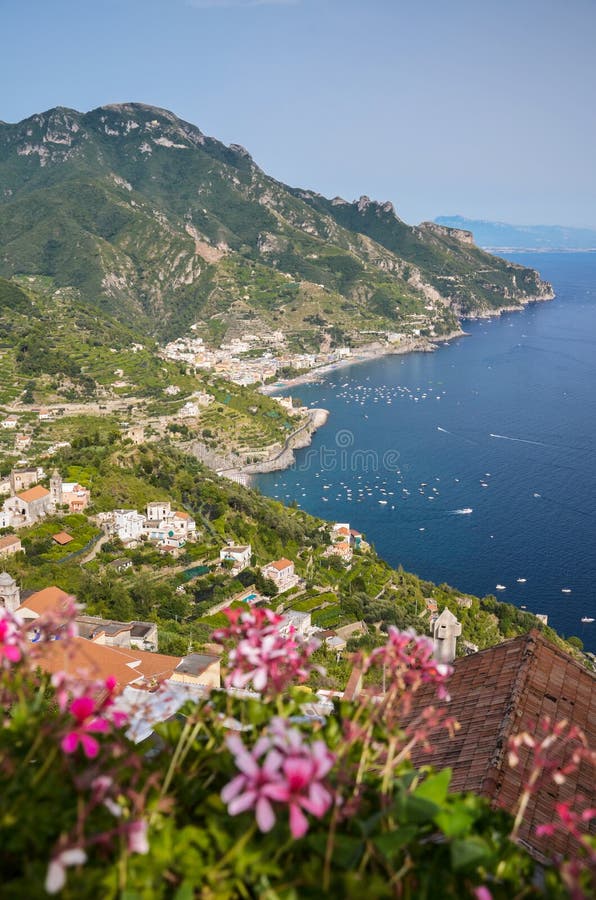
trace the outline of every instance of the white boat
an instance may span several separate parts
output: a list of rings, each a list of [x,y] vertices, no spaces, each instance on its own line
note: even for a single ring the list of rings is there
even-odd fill
[[[388,501],[384,500],[380,500],[377,502],[382,505],[386,505]]]
[[[527,579],[525,578],[518,578],[517,581],[519,583],[526,583]]]
[[[562,588],[562,593],[568,594],[571,593],[571,589],[567,588],[563,589]]]
[[[581,622],[584,623],[592,623],[595,621],[594,617],[591,617],[585,616],[581,618]]]
[[[499,584],[496,585],[496,590],[497,590],[501,591],[506,590],[506,586]]]

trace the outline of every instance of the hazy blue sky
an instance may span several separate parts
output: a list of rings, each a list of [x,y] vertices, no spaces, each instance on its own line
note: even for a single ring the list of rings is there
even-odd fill
[[[0,0],[0,120],[15,121],[58,104],[85,110],[110,102],[136,100],[166,107],[223,141],[245,144],[261,167],[283,181],[351,199],[362,194],[394,202],[399,214],[409,222],[454,213],[516,222],[596,225],[596,0]]]

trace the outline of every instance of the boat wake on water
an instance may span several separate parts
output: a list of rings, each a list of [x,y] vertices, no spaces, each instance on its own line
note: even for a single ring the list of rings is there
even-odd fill
[[[489,433],[490,438],[505,440],[522,443],[554,448],[557,449],[561,449],[550,444],[544,442],[518,438],[494,433]]]
[[[478,442],[470,439],[462,435],[459,435],[440,426],[437,426],[437,431],[454,437],[476,446],[478,446]]]
[[[526,439],[494,433],[489,433],[490,438],[497,439],[520,443],[533,445],[547,448],[559,451],[568,451],[582,453],[589,453],[593,452],[593,448],[581,447],[576,447],[568,445],[558,444],[554,444],[546,442]]]
[[[457,509],[449,511],[450,516],[451,515],[468,515],[473,513],[473,509],[471,508],[460,508],[462,509]]]

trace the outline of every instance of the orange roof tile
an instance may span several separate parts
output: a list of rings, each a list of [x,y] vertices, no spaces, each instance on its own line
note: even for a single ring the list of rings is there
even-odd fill
[[[56,586],[50,586],[33,594],[24,600],[19,608],[19,611],[29,610],[40,615],[59,609],[62,604],[70,595],[60,589]]]
[[[0,550],[5,549],[18,543],[20,544],[20,539],[18,536],[11,534],[0,537]]]
[[[190,520],[191,516],[186,512],[182,511],[176,511],[174,515],[177,518],[186,520]]]
[[[104,679],[111,676],[116,678],[119,689],[133,683],[148,685],[169,678],[182,658],[138,650],[126,650],[99,644],[81,637],[77,637],[71,641],[55,641],[39,646],[39,664],[41,668],[52,674],[59,671],[64,671],[91,679]]]
[[[56,534],[52,535],[52,539],[59,545],[65,545],[69,543],[73,540],[73,537],[66,532],[63,531]]]
[[[274,561],[269,564],[269,567],[274,568],[278,571],[282,571],[290,566],[294,565],[291,561],[285,558],[281,558],[280,560]]]
[[[16,495],[21,500],[28,503],[49,496],[50,492],[44,487],[40,485],[35,486]]]

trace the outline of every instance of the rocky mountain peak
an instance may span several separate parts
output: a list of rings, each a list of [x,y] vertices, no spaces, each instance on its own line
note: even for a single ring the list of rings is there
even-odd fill
[[[391,216],[400,221],[397,216],[394,205],[391,201],[379,202],[381,201],[371,200],[367,195],[362,195],[357,202],[357,206],[358,212],[362,213],[366,212],[370,209],[378,213],[383,213]]]

